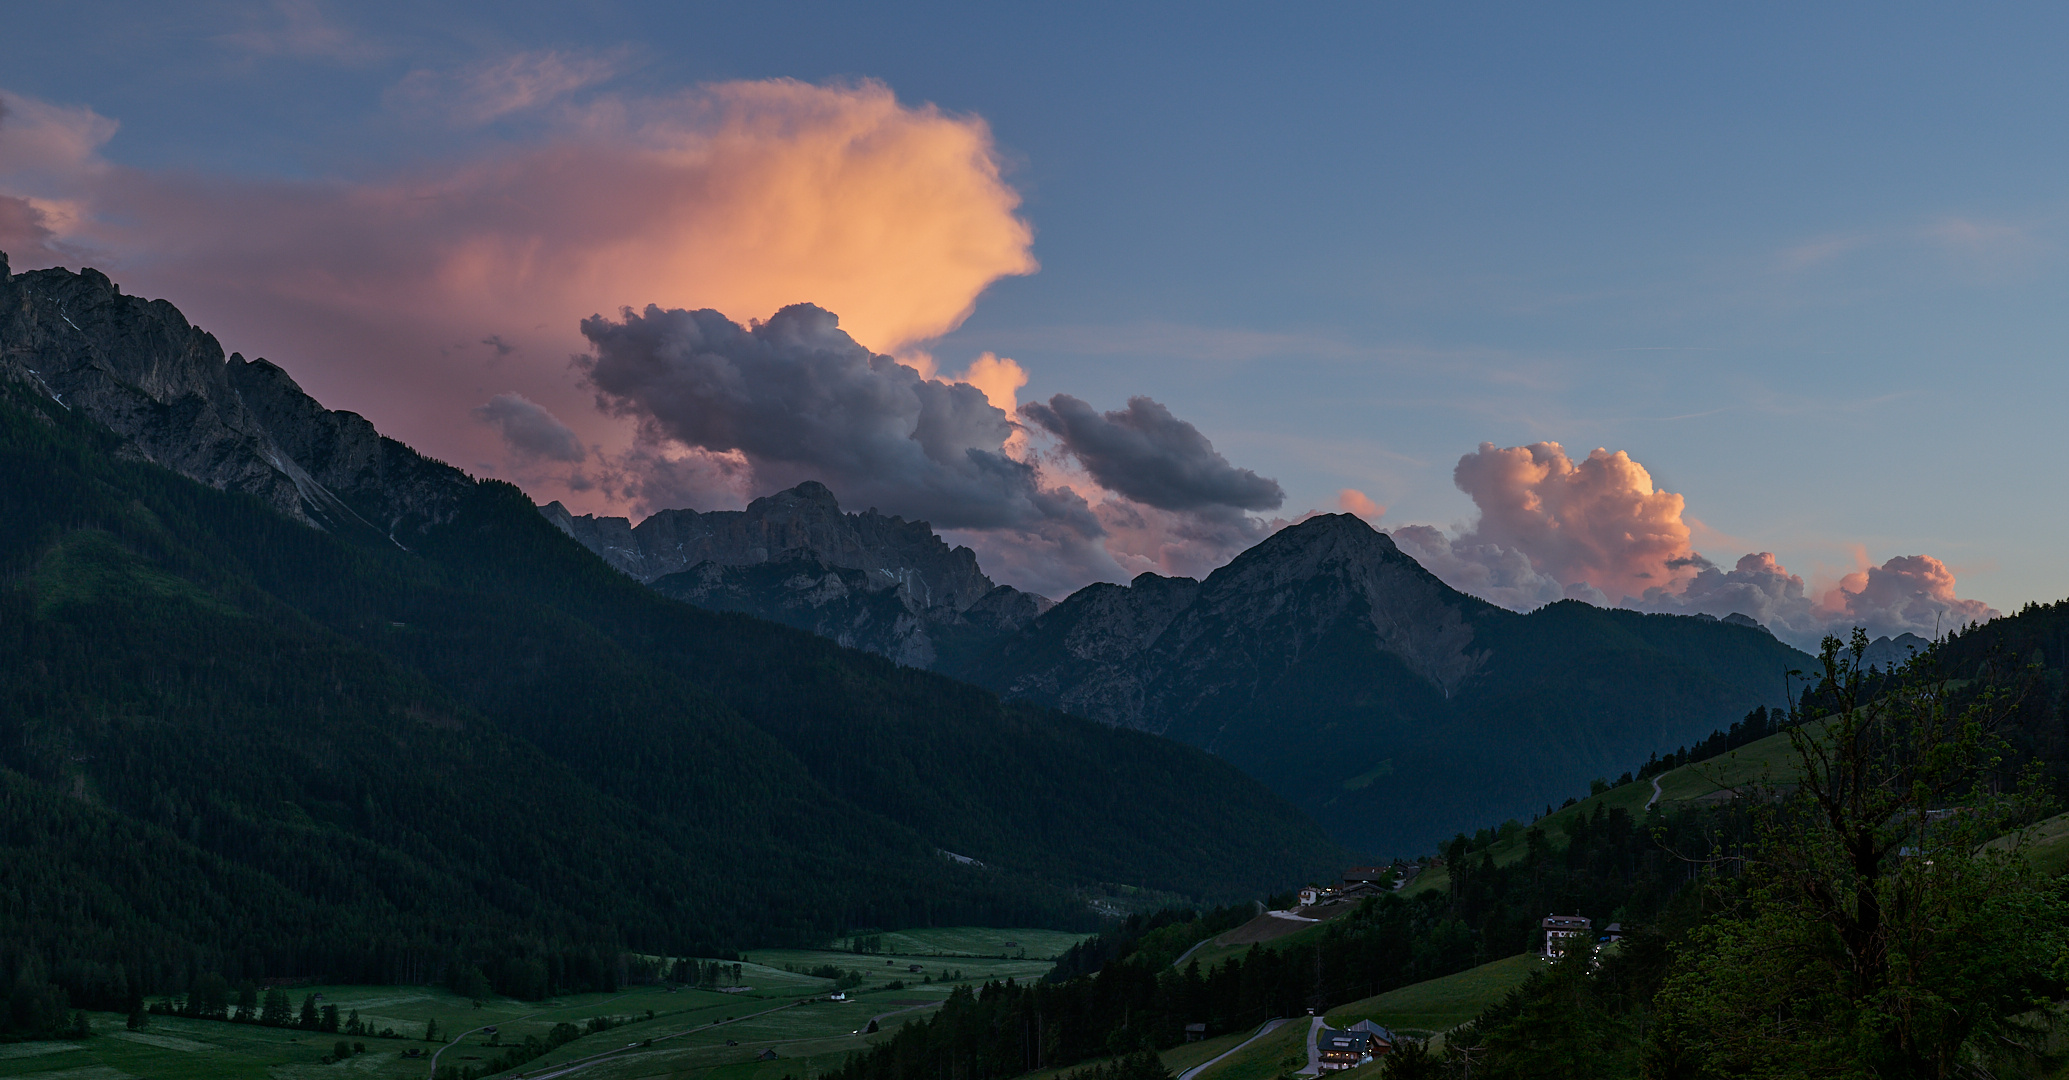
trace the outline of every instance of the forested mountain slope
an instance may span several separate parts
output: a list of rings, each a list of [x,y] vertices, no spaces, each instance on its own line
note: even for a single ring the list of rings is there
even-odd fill
[[[998,650],[958,672],[1000,692],[1208,747],[1310,811],[1346,843],[1362,849],[1405,854],[1427,849],[1472,821],[1526,817],[1597,777],[1615,776],[1646,754],[1691,741],[1763,704],[1787,701],[1785,673],[1812,660],[1756,627],[1709,619],[1600,609],[1570,600],[1522,616],[1452,590],[1399,550],[1390,538],[1351,515],[1321,515],[1280,531],[1201,581],[1144,575],[1129,586],[1095,585],[1067,598]]]
[[[1029,706],[753,618],[707,612],[659,596],[606,566],[547,522],[514,487],[472,481],[389,440],[338,442],[365,422],[281,392],[267,420],[208,366],[226,364],[211,338],[155,354],[123,313],[133,306],[171,328],[178,313],[58,270],[1,281],[0,446],[0,857],[0,965],[64,975],[86,1002],[119,965],[145,987],[178,989],[195,970],[222,969],[231,979],[317,973],[369,981],[433,977],[458,959],[479,963],[508,992],[542,992],[606,979],[615,951],[705,952],[868,927],[954,922],[1078,924],[1088,919],[1085,888],[1106,882],[1206,897],[1239,897],[1336,867],[1344,856],[1305,816],[1230,766],[1194,749]],[[63,303],[64,325],[84,327],[69,359],[40,352],[54,333],[34,307]],[[124,432],[99,423],[81,386],[124,407]],[[240,491],[220,491],[160,467],[198,461],[226,468],[193,472]],[[299,446],[319,452],[269,473],[250,464]],[[197,415],[213,442],[201,455],[175,437]]]

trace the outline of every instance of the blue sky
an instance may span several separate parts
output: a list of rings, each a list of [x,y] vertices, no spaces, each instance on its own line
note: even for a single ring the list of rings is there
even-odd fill
[[[1662,489],[1685,495],[1695,548],[1719,564],[1762,550],[1813,582],[1900,555],[1936,555],[1959,575],[1960,593],[2003,609],[2069,595],[2057,538],[2069,530],[2051,461],[2064,391],[2065,24],[2061,8],[1750,5],[1311,5],[1300,8],[767,4],[83,4],[14,11],[0,50],[0,89],[119,121],[101,155],[144,172],[349,183],[533,137],[527,113],[459,130],[398,111],[396,87],[409,76],[540,49],[609,59],[611,93],[659,95],[724,80],[882,81],[900,100],[987,122],[1042,269],[992,283],[961,326],[926,347],[947,368],[992,350],[1026,369],[1023,402],[1065,392],[1110,411],[1145,393],[1197,427],[1232,464],[1280,481],[1286,514],[1336,508],[1339,489],[1355,487],[1386,507],[1383,526],[1429,523],[1456,534],[1477,512],[1452,468],[1482,442],[1628,451]]]

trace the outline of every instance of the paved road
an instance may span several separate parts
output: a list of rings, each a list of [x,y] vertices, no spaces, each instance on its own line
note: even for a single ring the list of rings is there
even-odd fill
[[[1268,1021],[1250,1038],[1233,1048],[1200,1065],[1184,1071],[1177,1076],[1174,1080],[1190,1080],[1198,1074],[1274,1031],[1289,1022],[1286,1018],[1277,1018]]]
[[[1323,1016],[1317,1015],[1313,1017],[1307,1037],[1308,1064],[1294,1075],[1318,1076],[1320,1072],[1320,1061],[1318,1043],[1319,1032],[1324,1029],[1325,1021]]]
[[[884,1019],[906,1013],[937,1007],[943,1003],[939,1001],[934,1001],[875,1015],[869,1022],[878,1024],[881,1031]],[[867,1031],[867,1024],[860,1030]]]
[[[1171,966],[1175,969],[1181,969],[1186,961],[1192,954],[1213,941],[1213,937],[1209,937],[1196,943],[1174,960]]]
[[[1652,796],[1646,805],[1645,809],[1649,811],[1659,800],[1662,796],[1662,792],[1660,784],[1660,776],[1656,775],[1651,781],[1653,790]]]

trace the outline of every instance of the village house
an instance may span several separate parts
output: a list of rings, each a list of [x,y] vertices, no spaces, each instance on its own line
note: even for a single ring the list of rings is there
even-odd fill
[[[1352,901],[1389,891],[1395,887],[1397,874],[1393,867],[1354,867],[1344,871],[1339,884],[1327,887],[1311,885],[1301,889],[1297,897],[1299,906],[1308,907]]]
[[[1569,948],[1576,944],[1590,944],[1592,920],[1578,915],[1564,916],[1549,914],[1542,920],[1541,925],[1545,938],[1542,956],[1549,958],[1564,955]]]
[[[1316,1037],[1319,1071],[1341,1071],[1367,1064],[1391,1051],[1395,1041],[1393,1034],[1387,1029],[1367,1019],[1344,1029],[1323,1029]]]

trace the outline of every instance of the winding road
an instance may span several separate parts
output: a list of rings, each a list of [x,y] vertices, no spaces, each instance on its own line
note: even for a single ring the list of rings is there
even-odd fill
[[[1308,1064],[1295,1075],[1320,1076],[1320,1061],[1318,1043],[1318,1035],[1325,1026],[1324,1016],[1317,1015],[1312,1018],[1311,1026],[1307,1036]]]
[[[1276,1018],[1266,1022],[1252,1037],[1208,1061],[1179,1073],[1175,1080],[1192,1080],[1195,1076],[1276,1030],[1290,1021],[1284,1018]],[[1314,1038],[1311,1032],[1310,1039],[1310,1052],[1312,1057]]]

